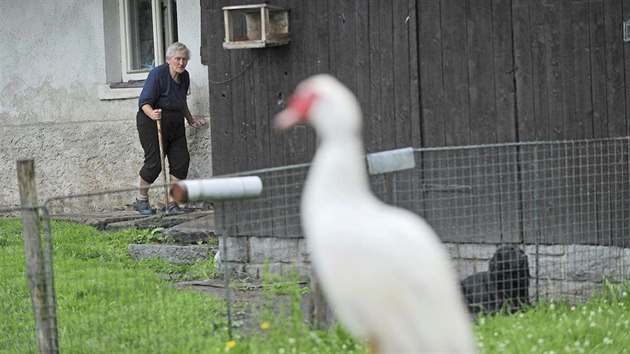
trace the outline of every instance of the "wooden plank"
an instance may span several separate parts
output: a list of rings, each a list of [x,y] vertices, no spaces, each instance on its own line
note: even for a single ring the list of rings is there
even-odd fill
[[[562,35],[561,20],[564,14],[559,13],[560,0],[541,2],[539,10],[541,15],[540,22],[541,35],[545,42],[542,48],[540,62],[545,64],[544,77],[541,75],[542,84],[546,89],[547,98],[541,101],[542,116],[540,121],[536,120],[542,135],[547,140],[555,141],[562,140],[564,135],[563,124],[563,81],[561,63],[562,57],[561,48]],[[543,219],[540,226],[544,231],[541,236],[545,243],[553,243],[565,235],[566,229],[559,229],[563,212],[561,196],[561,190],[557,184],[561,170],[558,165],[563,162],[564,149],[560,146],[552,145],[547,149],[543,149],[540,153],[543,166],[541,173],[545,181],[544,192],[545,197]]]
[[[624,97],[626,98],[625,103],[625,112],[626,116],[630,114],[630,60],[624,60],[625,84],[625,92]],[[624,20],[630,19],[630,0],[623,0],[623,16]],[[630,45],[624,41],[624,58],[630,58]],[[630,135],[630,123],[626,127],[626,135]]]
[[[575,101],[575,89],[574,82],[575,74],[573,65],[574,51],[574,44],[572,18],[572,0],[561,0],[558,9],[559,16],[558,20],[560,31],[560,51],[561,55],[560,62],[560,74],[562,78],[561,90],[562,104],[562,113],[561,124],[563,132],[562,139],[575,139],[576,133],[574,109]]]
[[[475,1],[475,5],[468,8],[467,19],[467,44],[469,56],[468,61],[468,86],[471,134],[470,143],[475,144],[496,143],[496,113],[494,103],[495,99],[493,77],[493,54],[492,41],[487,39],[492,38],[492,29],[490,24],[491,12],[491,2],[487,0]]]
[[[517,130],[517,141],[528,141],[535,140],[534,100],[533,85],[533,66],[531,44],[532,39],[531,34],[531,23],[530,16],[531,10],[529,2],[514,0],[512,10],[513,38],[514,54],[516,102]]]
[[[279,67],[280,71],[274,74],[281,77],[284,93],[283,101],[288,101],[297,83],[305,79],[305,50],[309,43],[304,40],[306,35],[305,26],[294,26],[291,30],[293,36],[300,39],[293,42],[287,52],[287,56],[280,59],[287,62]],[[285,165],[290,165],[309,161],[312,158],[307,153],[306,137],[307,133],[312,128],[301,125],[293,128],[283,133],[285,144],[283,151]],[[303,23],[306,19],[304,16],[304,3],[293,11],[293,19],[294,23]]]
[[[394,106],[392,111],[394,127],[394,148],[410,147],[412,142],[411,135],[410,102],[410,82],[409,43],[410,39],[408,31],[409,23],[410,18],[407,3],[403,1],[394,1],[392,4],[392,17],[393,33],[392,37],[393,61],[394,68],[393,73],[393,100]],[[404,186],[400,186],[401,189],[409,189]]]
[[[221,44],[223,40],[223,24],[222,22],[223,14],[220,8],[227,2],[223,1],[215,1],[211,7],[209,12],[208,47],[210,52],[214,53],[208,67],[210,100],[213,104],[210,105],[211,124],[211,131],[213,146],[212,152],[213,166],[213,175],[220,175],[232,172],[234,169],[230,165],[230,153],[232,129],[231,118],[232,117],[231,92],[229,85],[225,80],[229,77],[229,54],[221,48]]]
[[[416,0],[408,0],[409,15],[408,26],[409,39],[410,91],[410,113],[411,135],[411,146],[415,148],[423,146],[421,117],[419,64],[418,39],[418,12]],[[423,182],[422,177],[422,173],[419,169],[415,169],[409,173],[412,182],[410,196],[413,196],[411,205],[410,206],[417,214],[422,215],[422,210],[424,206],[421,190]],[[421,166],[420,153],[414,153],[414,158],[417,166]]]
[[[624,78],[624,46],[622,29],[624,17],[622,18],[623,8],[622,0],[608,0],[603,2],[603,15],[605,39],[606,73],[606,95],[608,126],[607,136],[611,137],[624,136],[627,129],[627,122],[625,102],[626,98],[626,94],[624,86],[624,81],[630,78]]]
[[[467,17],[468,79],[469,108],[470,112],[470,143],[475,144],[497,143],[497,120],[495,104],[494,67],[494,59],[492,33],[492,1],[486,0],[481,2],[477,1],[468,8]],[[471,170],[471,182],[475,187],[471,209],[473,213],[473,232],[476,236],[476,242],[498,242],[501,238],[500,223],[495,222],[496,215],[500,215],[498,208],[498,192],[499,180],[492,172],[493,151],[488,149],[475,149],[470,151]]]
[[[534,139],[542,141],[551,140],[549,125],[549,98],[550,94],[548,91],[548,59],[550,55],[549,43],[550,33],[549,27],[544,18],[543,10],[541,10],[544,6],[537,1],[532,6],[532,13],[537,14],[531,18],[537,18],[536,22],[532,23],[532,37],[533,99],[535,129]]]
[[[517,140],[517,132],[515,92],[514,78],[516,69],[514,65],[512,33],[513,29],[511,3],[499,0],[493,0],[492,5],[492,34],[494,53],[494,71],[495,101],[497,120],[497,142],[513,142]],[[522,236],[520,228],[521,215],[518,180],[518,161],[517,148],[507,147],[497,151],[494,168],[498,179],[497,201],[499,206],[500,216],[500,241],[510,243],[517,243],[522,242]]]
[[[251,68],[253,84],[251,95],[254,101],[255,143],[255,151],[253,152],[257,157],[257,163],[251,169],[259,169],[271,166],[271,153],[270,148],[271,122],[268,114],[270,102],[267,95],[268,89],[268,81],[267,77],[268,61],[270,56],[268,52],[255,52],[256,58],[252,64]],[[268,235],[273,228],[272,217],[273,202],[269,196],[270,192],[266,184],[267,180],[263,178],[263,197],[258,200],[260,211],[258,215],[260,222],[258,226],[263,233]]]
[[[420,68],[420,97],[421,97],[423,137],[425,147],[443,146],[445,142],[444,110],[442,68],[442,29],[440,25],[440,1],[436,0],[425,1],[418,7],[419,31],[418,37]]]
[[[329,72],[330,64],[330,58],[328,54],[329,50],[329,38],[331,35],[328,31],[328,11],[329,1],[318,1],[316,2],[307,2],[310,14],[308,18],[310,26],[310,32],[312,36],[310,41],[311,45],[307,46],[308,54],[306,57],[310,62],[306,69],[309,75]],[[317,145],[315,132],[311,130],[310,134],[307,135],[308,147],[307,155],[313,156],[316,150]]]
[[[373,152],[380,151],[382,144],[381,127],[383,123],[383,112],[381,104],[381,93],[382,87],[380,84],[381,69],[380,50],[380,29],[383,25],[378,11],[380,1],[376,0],[371,0],[370,3],[368,37],[370,71],[369,82],[370,86],[369,91],[369,99],[364,116],[366,117],[365,134],[366,138],[365,143],[366,152]]]
[[[379,4],[378,15],[381,21],[381,25],[379,29],[380,45],[380,53],[381,69],[379,82],[381,86],[381,106],[382,110],[380,131],[382,139],[380,146],[373,148],[379,151],[394,149],[396,136],[394,82],[394,71],[397,69],[394,67],[393,26],[393,14],[392,3],[388,1],[381,1]]]
[[[246,93],[243,73],[247,72],[248,64],[252,58],[248,55],[248,51],[238,50],[227,50],[230,54],[230,79],[229,86],[232,98],[231,102],[232,106],[230,117],[225,117],[225,119],[230,119],[232,124],[232,128],[230,152],[234,172],[246,171],[250,169],[248,162],[249,148],[247,142],[247,131],[246,127],[249,123],[250,116],[246,115],[246,108],[248,95]]]
[[[517,138],[516,134],[515,97],[515,90],[514,77],[516,69],[514,65],[512,35],[513,26],[511,15],[511,7],[509,3],[501,0],[493,0],[492,5],[492,39],[494,54],[494,65],[495,105],[496,109],[497,123],[496,129],[497,133],[497,142],[514,142]]]
[[[575,101],[573,111],[573,119],[572,123],[573,127],[571,138],[576,139],[585,139],[593,137],[592,114],[592,106],[590,58],[590,45],[588,40],[589,36],[589,7],[587,2],[580,2],[572,4],[571,12],[573,39],[573,78],[575,94]]]
[[[442,39],[443,35],[440,20],[442,16],[440,5],[440,1],[436,0],[422,1],[422,6],[417,6],[418,30],[418,45],[420,88],[421,120],[423,147],[429,147],[444,146],[446,133],[443,90],[444,91],[442,66],[443,48]],[[448,200],[443,199],[443,193],[433,189],[430,185],[439,183],[441,176],[439,172],[440,168],[440,156],[438,152],[423,152],[418,158],[419,165],[422,170],[421,180],[422,194],[424,204],[421,209],[425,218],[430,225],[434,227],[443,241],[457,241],[461,235],[449,232],[446,228],[449,223],[445,221],[444,208]]]
[[[420,60],[418,50],[418,33],[417,0],[408,0],[409,14],[408,26],[409,39],[410,91],[410,111],[412,146],[417,147],[423,146],[421,121],[420,88],[419,66]]]
[[[447,146],[456,146],[469,145],[471,128],[469,111],[468,72],[467,25],[467,6],[462,6],[462,2],[457,0],[450,0],[441,2],[442,49],[443,107],[445,128],[443,144]],[[464,198],[459,194],[454,194],[458,200],[456,213],[460,216],[456,222],[440,226],[440,228],[445,228],[449,234],[459,235],[461,241],[473,242],[473,223],[468,221],[472,220],[473,210],[473,198]],[[445,186],[458,185],[470,185],[471,181],[470,171],[461,168],[460,164],[451,165],[448,161],[458,161],[459,151],[444,151],[446,165],[435,173],[440,175],[440,184]],[[436,209],[446,211],[453,206],[446,199],[442,200],[438,199],[441,205],[436,205]],[[448,216],[440,216],[446,220]]]
[[[330,37],[330,53],[331,63],[330,72],[353,91],[356,83],[356,32],[355,21],[356,17],[353,0],[339,0],[329,3],[329,24],[331,36]]]
[[[607,113],[606,80],[606,74],[605,33],[603,15],[603,5],[601,1],[589,1],[589,41],[591,44],[591,67],[592,89],[591,87],[593,109],[592,118],[592,122],[594,129],[594,137],[600,138],[605,137],[608,131]]]
[[[441,18],[443,31],[442,40],[443,66],[444,118],[446,127],[445,134],[445,146],[470,145],[470,135],[471,127],[469,111],[468,76],[468,64],[467,35],[466,6],[462,6],[461,1],[454,0],[442,1],[442,14]]]
[[[564,135],[563,118],[563,82],[561,62],[562,58],[562,47],[561,24],[564,14],[560,13],[559,0],[545,2],[545,15],[546,27],[548,31],[546,34],[547,45],[546,46],[547,50],[545,59],[546,71],[546,83],[548,96],[547,103],[547,127],[548,131],[546,135],[548,140],[562,140]]]
[[[606,78],[606,102],[608,123],[606,137],[624,136],[627,129],[627,121],[625,104],[623,42],[622,22],[623,5],[621,0],[609,0],[603,2],[603,10]],[[601,159],[601,182],[599,206],[600,216],[599,220],[600,238],[600,244],[615,244],[620,235],[615,228],[616,224],[617,211],[622,210],[626,202],[613,193],[621,189],[617,185],[627,186],[627,180],[617,179],[618,166],[613,162],[618,161],[619,155],[613,144],[609,144],[604,147],[603,155]]]
[[[286,65],[282,67],[284,71],[279,74],[283,77],[287,101],[294,90],[295,85],[306,78],[306,72],[307,48],[310,43],[305,40],[308,35],[306,25],[291,27],[292,36],[301,40],[294,41],[291,45]],[[295,175],[292,171],[287,171],[283,177],[284,188],[283,215],[285,219],[287,237],[294,237],[301,234],[299,214],[292,212],[299,209],[301,193],[301,186],[304,181],[303,175]],[[293,128],[285,133],[284,165],[289,165],[306,162],[312,159],[307,150],[307,135],[313,131],[310,127],[302,125]],[[305,24],[308,19],[306,15],[306,3],[301,3],[293,12],[292,22]]]
[[[200,61],[202,65],[208,65],[209,51],[209,39],[208,41],[209,33],[209,28],[210,14],[211,8],[213,4],[210,0],[200,0]]]
[[[356,49],[354,64],[356,72],[355,83],[355,93],[360,103],[363,114],[363,129],[362,134],[365,146],[369,144],[370,129],[371,125],[370,119],[370,63],[370,35],[369,31],[370,9],[370,1],[355,1],[354,5],[355,19],[355,36],[354,40]]]

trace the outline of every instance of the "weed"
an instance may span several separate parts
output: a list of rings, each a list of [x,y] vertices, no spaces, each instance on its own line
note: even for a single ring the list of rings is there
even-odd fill
[[[137,230],[137,234],[134,238],[134,243],[138,244],[159,243],[167,243],[169,240],[168,236],[163,234],[162,233],[163,227],[157,227],[157,228]]]

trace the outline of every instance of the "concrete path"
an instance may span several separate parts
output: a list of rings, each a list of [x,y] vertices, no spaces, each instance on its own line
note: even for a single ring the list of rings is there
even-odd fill
[[[74,222],[89,225],[103,231],[114,231],[129,228],[149,230],[163,228],[160,232],[164,239],[164,243],[136,244],[129,245],[129,251],[132,257],[139,259],[143,259],[159,257],[175,264],[191,264],[197,261],[213,257],[216,252],[216,246],[209,246],[211,240],[216,237],[215,230],[214,214],[213,210],[191,209],[186,209],[186,213],[178,215],[164,215],[158,214],[151,216],[145,216],[133,211],[119,211],[77,214],[63,214],[51,215],[51,219]]]

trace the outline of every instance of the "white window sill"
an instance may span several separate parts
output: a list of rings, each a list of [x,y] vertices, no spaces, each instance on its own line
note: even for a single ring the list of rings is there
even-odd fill
[[[110,88],[109,84],[104,84],[102,85],[97,85],[98,93],[98,98],[101,100],[110,100],[129,99],[138,98],[141,92],[142,87],[128,88]]]

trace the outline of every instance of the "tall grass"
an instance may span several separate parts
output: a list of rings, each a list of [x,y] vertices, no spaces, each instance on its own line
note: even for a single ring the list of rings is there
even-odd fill
[[[299,300],[304,290],[298,286],[267,286],[265,292],[269,302],[280,293],[291,298],[290,307],[280,313],[267,306],[254,320],[256,326],[234,332],[233,338],[228,337],[224,299],[188,290],[178,290],[162,276],[169,273],[170,278],[189,279],[216,276],[211,260],[191,266],[175,266],[162,261],[135,261],[128,256],[127,247],[142,231],[133,230],[105,233],[83,225],[55,222],[53,228],[59,343],[63,353],[366,353],[365,345],[353,338],[339,325],[325,331],[314,330],[307,325],[299,308]],[[544,303],[515,315],[480,318],[474,328],[480,352],[491,353],[630,353],[630,291],[628,287],[605,284],[604,291],[585,304],[577,306],[561,303]],[[0,218],[0,353],[37,353],[30,297],[26,283],[21,223],[16,219]]]
[[[229,342],[231,352],[269,352],[270,348],[293,347],[308,352],[336,353],[355,346],[355,341],[339,328],[326,332],[310,330],[301,317],[279,316],[269,311],[263,313],[259,322],[267,324],[252,335],[236,332],[231,342],[228,336],[224,299],[188,290],[178,290],[162,276],[167,273],[176,278],[187,279],[212,275],[214,267],[210,262],[203,262],[194,266],[175,266],[162,261],[137,261],[130,258],[126,247],[143,231],[127,230],[111,233],[100,232],[91,227],[54,221],[53,230],[55,284],[57,300],[57,320],[60,349],[65,353],[224,353]],[[37,351],[34,333],[34,322],[30,297],[26,281],[21,223],[16,219],[0,218],[0,353],[29,353]]]

